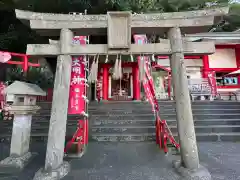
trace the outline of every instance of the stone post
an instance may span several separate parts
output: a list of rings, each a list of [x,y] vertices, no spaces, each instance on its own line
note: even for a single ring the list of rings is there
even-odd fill
[[[71,73],[71,67],[72,61],[71,56],[65,54],[68,54],[72,44],[73,34],[70,30],[66,29],[62,29],[60,36],[60,43],[61,55],[58,56],[54,87],[52,106],[48,139],[45,166],[44,168],[39,170],[35,175],[34,180],[42,180],[49,179],[47,180],[56,179],[60,179],[66,175],[70,169],[70,165],[66,162],[63,161],[64,155],[64,150],[66,129],[68,108],[68,103],[70,83]]]
[[[210,180],[211,176],[206,169],[199,165],[198,149],[197,147],[195,131],[192,112],[191,106],[191,102],[189,94],[188,83],[186,72],[186,68],[184,62],[183,43],[180,28],[174,27],[169,30],[168,35],[170,42],[172,53],[170,57],[170,64],[172,73],[173,85],[174,92],[176,104],[177,124],[179,138],[181,151],[181,161],[173,163],[175,166],[183,176],[187,179],[192,179],[196,178]]]
[[[24,169],[24,168],[36,154],[29,152],[30,137],[32,116],[35,112],[41,108],[36,105],[36,95],[44,95],[47,93],[43,92],[37,85],[16,81],[6,88],[6,93],[12,94],[14,98],[13,99],[13,104],[9,108],[10,113],[14,114],[11,142],[10,151],[10,156],[0,162],[0,173],[15,173],[20,171]]]

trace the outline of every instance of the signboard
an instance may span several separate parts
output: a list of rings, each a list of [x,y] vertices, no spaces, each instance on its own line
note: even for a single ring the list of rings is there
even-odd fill
[[[86,57],[84,56],[75,56],[73,57],[72,58],[72,68],[70,86],[69,97],[69,101],[68,114],[80,114],[83,112],[85,112],[85,101],[83,97],[84,96],[86,95],[85,89],[86,79],[85,63]],[[76,44],[86,44],[86,40],[85,36],[80,36],[78,37],[74,37],[73,42]]]
[[[210,95],[211,93],[211,86],[209,84],[208,79],[189,79],[188,82],[189,90],[190,94],[194,94],[205,95],[203,94]]]
[[[211,87],[211,91],[213,96],[216,96],[217,94],[217,84],[216,80],[215,73],[214,71],[209,71],[207,74],[209,84]]]

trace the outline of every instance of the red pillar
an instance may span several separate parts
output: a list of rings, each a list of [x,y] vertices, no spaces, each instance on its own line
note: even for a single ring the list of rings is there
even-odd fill
[[[209,70],[209,59],[208,55],[204,55],[202,59],[203,63],[202,76],[203,78],[207,78],[207,73]]]
[[[28,58],[26,54],[23,58],[23,64],[22,65],[24,78],[25,77],[27,76],[28,68]]]
[[[103,81],[102,85],[103,95],[103,100],[108,100],[108,90],[109,86],[108,81],[109,83],[108,78],[109,74],[108,70],[108,66],[107,65],[103,65]]]
[[[133,99],[136,100],[141,100],[140,84],[139,77],[139,69],[137,64],[132,67],[133,69],[132,68],[133,72],[132,70],[133,74]]]

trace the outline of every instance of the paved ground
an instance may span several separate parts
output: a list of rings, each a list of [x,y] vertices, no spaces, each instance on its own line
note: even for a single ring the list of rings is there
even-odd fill
[[[71,161],[72,169],[71,173],[62,180],[139,180],[178,180],[179,178],[177,174],[171,169],[171,161],[173,157],[165,155],[159,152],[154,143],[142,142],[144,143],[89,143],[87,154],[80,159]],[[240,143],[199,143],[200,157],[202,164],[207,167],[212,174],[214,180],[240,180]],[[0,176],[0,180],[31,180],[38,169],[44,165],[45,152],[46,146],[40,143],[32,145],[32,151],[39,152],[39,154],[29,166],[21,173],[17,175],[9,177],[4,176]],[[0,143],[0,159],[2,159],[8,155],[9,148],[7,144]]]

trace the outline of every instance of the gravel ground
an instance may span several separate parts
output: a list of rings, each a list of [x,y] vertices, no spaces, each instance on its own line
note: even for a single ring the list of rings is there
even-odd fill
[[[166,156],[156,147],[154,143],[147,142],[135,143],[115,143],[91,142],[88,146],[87,153],[80,159],[70,160],[72,171],[62,180],[143,180],[178,180],[179,176],[173,171],[171,162],[174,157],[170,155]],[[221,142],[217,143],[199,143],[199,152],[201,164],[208,168],[211,173],[214,180],[240,180],[240,143],[224,143]],[[0,180],[31,180],[38,169],[44,165],[46,145],[41,143],[36,143],[31,145],[31,151],[40,153],[20,174],[9,176],[0,175]],[[4,143],[0,143],[0,159],[7,157],[9,152],[9,145]]]

